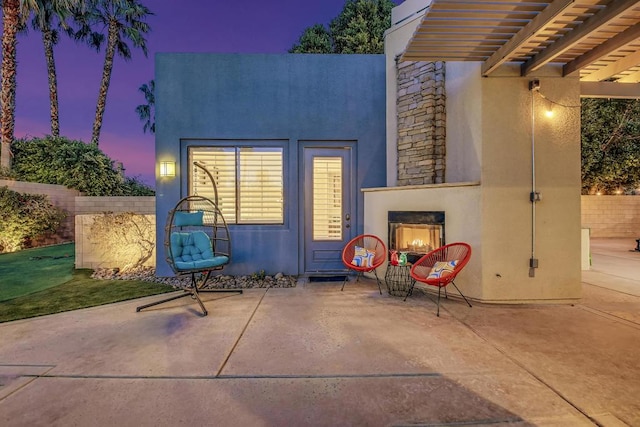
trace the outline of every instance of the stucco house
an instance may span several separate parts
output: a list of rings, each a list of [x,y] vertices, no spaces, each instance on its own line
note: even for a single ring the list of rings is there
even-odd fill
[[[309,55],[161,54],[156,57],[157,124],[156,135],[156,154],[158,162],[171,161],[177,164],[176,177],[159,177],[157,183],[158,243],[163,241],[164,218],[179,199],[188,194],[211,195],[211,187],[192,165],[194,160],[204,163],[218,180],[221,209],[230,226],[233,240],[232,262],[224,272],[230,274],[251,274],[264,269],[269,274],[324,274],[343,270],[339,254],[348,240],[364,230],[364,195],[359,189],[386,185],[385,152],[385,55]],[[159,244],[157,267],[158,275],[170,275]]]
[[[385,37],[385,55],[261,55],[161,54],[156,57],[157,122],[156,163],[175,162],[176,177],[157,176],[157,242],[163,240],[163,221],[168,211],[183,195],[208,191],[191,165],[194,160],[204,161],[219,179],[223,211],[233,225],[234,249],[229,274],[250,274],[259,270],[301,275],[330,274],[342,271],[339,254],[347,239],[363,232],[376,234],[401,249],[420,253],[440,244],[463,240],[474,248],[471,260],[456,282],[468,298],[499,303],[570,302],[580,298],[580,96],[610,96],[631,78],[636,61],[639,14],[633,10],[637,2],[613,1],[606,5],[568,1],[508,2],[425,0],[407,0],[393,10],[392,25]],[[157,266],[159,276],[170,274],[159,244]],[[544,113],[552,107],[553,119]]]

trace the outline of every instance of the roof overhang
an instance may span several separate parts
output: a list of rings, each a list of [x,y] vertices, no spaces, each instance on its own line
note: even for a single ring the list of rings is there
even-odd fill
[[[561,76],[579,76],[581,82],[615,82],[636,92],[640,76],[640,0],[432,0],[400,59],[411,61],[482,61],[482,76],[490,76],[505,64],[519,64],[521,76],[533,75],[544,66],[552,64],[562,68]],[[608,86],[593,84],[585,87]]]

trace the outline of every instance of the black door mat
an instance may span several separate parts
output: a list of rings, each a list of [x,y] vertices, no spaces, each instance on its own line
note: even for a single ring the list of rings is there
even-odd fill
[[[308,281],[311,282],[335,282],[339,281],[341,282],[345,280],[347,276],[345,275],[329,275],[325,276],[309,276]]]

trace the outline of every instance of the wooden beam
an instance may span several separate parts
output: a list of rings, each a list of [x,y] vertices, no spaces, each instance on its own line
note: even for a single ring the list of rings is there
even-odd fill
[[[640,23],[637,24],[632,26],[586,53],[578,57],[572,61],[564,65],[563,70],[563,76],[565,76],[581,69],[597,61],[605,56],[626,45],[637,40],[640,36]],[[638,62],[637,62],[630,66],[638,65]]]
[[[632,73],[621,78],[617,80],[617,83],[639,83],[640,81],[640,71],[635,71],[637,72]]]
[[[580,82],[580,96],[590,98],[605,98],[628,99],[640,99],[640,84],[636,83],[599,82]]]
[[[630,55],[628,55],[592,73],[580,78],[580,81],[585,82],[598,82],[605,80],[633,67],[640,64],[640,52],[635,52]]]
[[[558,15],[575,2],[575,0],[556,0],[548,6],[527,24],[504,45],[488,58],[482,65],[482,76],[486,76],[509,59],[509,55],[518,49],[546,28],[549,22],[553,20]]]
[[[522,65],[521,73],[524,77],[537,70],[576,45],[586,38],[592,33],[637,5],[639,0],[613,0],[605,9],[589,18],[583,23],[547,48],[531,58]]]

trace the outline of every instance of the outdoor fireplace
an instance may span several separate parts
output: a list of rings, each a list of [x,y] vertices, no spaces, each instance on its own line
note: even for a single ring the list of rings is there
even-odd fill
[[[445,244],[444,232],[445,218],[445,212],[441,211],[388,211],[388,244],[389,250],[395,250],[399,252],[406,252],[408,262],[413,263],[425,254]]]

